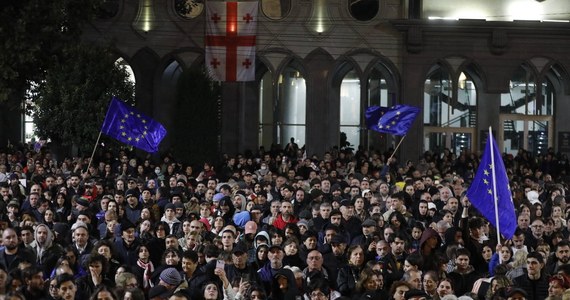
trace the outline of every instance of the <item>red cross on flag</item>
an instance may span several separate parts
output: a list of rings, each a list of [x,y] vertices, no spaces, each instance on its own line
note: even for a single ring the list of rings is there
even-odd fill
[[[258,7],[258,1],[240,2],[206,1],[207,12],[205,48],[206,52],[206,62],[208,70],[213,79],[219,81],[251,81],[255,80],[255,49]]]

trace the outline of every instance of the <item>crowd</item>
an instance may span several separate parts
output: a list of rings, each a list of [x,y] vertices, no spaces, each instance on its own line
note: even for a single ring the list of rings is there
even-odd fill
[[[127,150],[103,151],[94,157],[57,160],[46,146],[39,151],[25,148],[0,151],[0,224],[2,245],[0,249],[0,295],[6,299],[173,299],[238,299],[382,299],[570,299],[570,244],[568,240],[570,208],[566,206],[568,159],[549,150],[546,154],[534,156],[522,149],[517,155],[503,155],[515,204],[518,228],[511,239],[500,238],[465,195],[479,163],[479,156],[466,150],[456,154],[445,149],[437,153],[427,152],[416,162],[401,162],[385,153],[332,149],[321,157],[308,157],[293,142],[282,149],[224,157],[220,161],[186,166],[167,154],[159,160],[138,157]]]

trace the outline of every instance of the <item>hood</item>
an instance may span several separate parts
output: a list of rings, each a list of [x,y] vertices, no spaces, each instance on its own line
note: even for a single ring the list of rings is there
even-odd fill
[[[268,244],[266,245],[270,246],[271,240],[268,233],[265,231],[261,231],[255,235],[254,242],[254,247],[257,249],[259,245],[258,245],[257,241],[257,237],[260,236],[262,236],[266,238],[268,242]]]
[[[36,229],[34,232],[34,240],[37,241],[37,234],[38,228],[43,227],[47,230],[47,237],[46,242],[43,248],[46,249],[48,249],[52,244],[54,239],[54,235],[52,231],[47,225],[43,224],[38,224],[40,225],[37,225]]]
[[[423,245],[429,238],[434,237],[436,237],[438,241],[438,245],[439,244],[441,243],[441,239],[439,235],[434,229],[430,228],[426,228],[422,234],[419,245],[419,246],[421,250]]]

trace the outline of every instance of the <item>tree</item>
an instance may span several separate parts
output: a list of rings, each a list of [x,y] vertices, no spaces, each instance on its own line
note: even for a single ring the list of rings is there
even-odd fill
[[[79,44],[74,47],[68,47],[63,56],[64,62],[47,70],[45,79],[32,88],[31,100],[33,104],[32,111],[38,137],[49,138],[54,142],[65,146],[76,145],[82,153],[90,153],[98,135],[111,98],[114,95],[128,102],[133,100],[134,86],[128,79],[128,75],[125,68],[115,63],[116,58],[111,52],[109,48],[88,44]]]
[[[195,163],[200,163],[206,161],[215,161],[218,157],[218,153],[211,149],[219,149],[218,143],[220,131],[219,110],[219,101],[221,96],[220,85],[212,81],[200,67],[184,70],[177,84],[177,89],[178,99],[173,136],[173,140],[176,141],[172,148],[174,153],[177,158],[183,161]]]
[[[33,82],[40,82],[44,77],[46,70],[51,66],[60,62],[67,46],[78,44],[81,32],[81,26],[91,18],[97,10],[100,0],[52,0],[48,2],[41,0],[19,0],[15,1],[3,1],[0,5],[0,52],[0,102],[5,102],[10,99],[14,100],[14,106],[19,107],[22,99],[20,98]]]

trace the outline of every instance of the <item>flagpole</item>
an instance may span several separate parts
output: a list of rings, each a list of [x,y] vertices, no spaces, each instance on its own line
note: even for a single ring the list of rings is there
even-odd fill
[[[496,224],[497,236],[497,244],[500,244],[499,214],[498,211],[498,198],[497,194],[496,177],[495,167],[494,152],[493,142],[492,129],[490,125],[489,127],[489,136],[488,141],[490,149],[491,159],[491,163],[492,167],[490,168],[492,173],[493,190],[493,194],[495,211]]]
[[[389,158],[388,158],[387,162],[389,163],[390,161],[393,157],[401,144],[406,136],[407,135],[404,135],[399,142]]]
[[[97,140],[95,145],[91,156],[86,170],[86,173],[89,172],[89,169],[91,165],[94,155],[96,151],[97,145],[98,147],[99,142],[102,132],[100,129]]]

